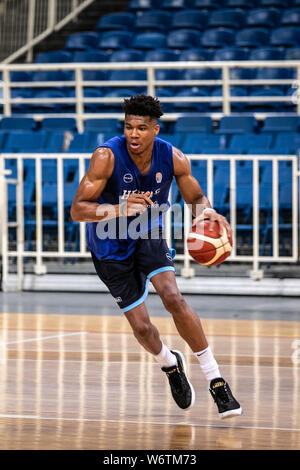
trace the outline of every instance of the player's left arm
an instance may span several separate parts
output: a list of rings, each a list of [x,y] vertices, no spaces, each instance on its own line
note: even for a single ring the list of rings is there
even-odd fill
[[[214,222],[218,222],[221,228],[224,227],[227,231],[228,235],[232,237],[232,231],[230,226],[225,217],[215,211],[212,207],[208,199],[204,194],[198,181],[192,176],[190,163],[187,157],[177,148],[173,147],[173,154],[174,174],[178,187],[183,198],[186,203],[192,206],[192,213],[195,218],[193,222],[194,223],[205,218],[210,219],[210,226],[211,228]]]

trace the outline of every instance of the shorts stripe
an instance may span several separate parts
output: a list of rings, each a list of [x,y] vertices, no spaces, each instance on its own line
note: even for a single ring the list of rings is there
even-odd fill
[[[149,279],[150,280],[153,276],[162,272],[169,271],[174,271],[175,273],[175,268],[172,266],[164,266],[166,267],[162,267],[157,269],[153,271],[149,274],[148,273],[147,279]]]
[[[124,312],[124,313],[134,308],[142,303],[143,303],[146,298],[148,294],[148,287],[149,281],[147,278],[146,283],[145,290],[142,296],[138,300],[126,307],[121,310]]]

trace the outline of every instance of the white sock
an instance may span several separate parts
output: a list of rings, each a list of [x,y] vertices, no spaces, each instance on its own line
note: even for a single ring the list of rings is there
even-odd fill
[[[162,347],[161,351],[158,355],[154,355],[155,360],[162,366],[160,367],[169,367],[177,365],[177,359],[175,355],[162,343]]]
[[[201,351],[193,353],[197,358],[200,364],[200,367],[204,374],[206,378],[209,382],[215,378],[220,377],[221,377],[220,371],[219,370],[218,365],[213,355],[210,347],[208,346],[207,348]]]

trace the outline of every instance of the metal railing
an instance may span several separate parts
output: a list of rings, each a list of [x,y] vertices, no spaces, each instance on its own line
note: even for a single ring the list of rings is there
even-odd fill
[[[79,13],[90,4],[95,0],[12,0],[4,2],[0,18],[0,42],[1,46],[0,61],[7,63],[11,63],[26,53],[26,61],[31,63],[33,56],[33,47],[55,31],[59,31],[63,27],[70,21],[76,18]]]
[[[125,96],[104,96],[113,89],[124,89],[124,95],[128,89],[137,90],[143,88],[149,95],[158,96],[162,104],[174,103],[219,103],[223,109],[216,116],[231,114],[233,103],[263,104],[268,103],[279,103],[291,105],[291,112],[300,114],[300,101],[298,97],[298,87],[300,83],[300,61],[241,61],[223,62],[215,61],[213,62],[152,62],[108,63],[87,63],[11,65],[0,64],[0,75],[2,72],[2,81],[0,81],[0,102],[3,106],[3,116],[10,116],[14,110],[14,106],[27,105],[40,105],[49,103],[73,106],[68,114],[76,116],[79,132],[83,131],[85,118],[94,117],[112,117],[122,118],[121,107],[119,112],[108,113],[101,109],[102,104],[121,104]],[[203,80],[156,80],[155,73],[159,70],[175,70],[183,72],[196,69],[211,69],[220,73],[219,79]],[[293,70],[293,77],[286,79],[235,79],[231,78],[232,71],[245,68],[250,69],[266,68],[289,69]],[[12,81],[11,72],[23,72],[56,71],[73,72],[72,80],[56,81],[35,81],[29,77],[27,81]],[[257,96],[235,96],[231,88],[236,87],[249,89],[255,87],[289,86],[289,92],[283,95]],[[25,97],[19,96],[12,98],[12,90],[25,89],[35,90],[40,88],[65,92],[65,96],[47,98]],[[109,73],[117,70],[129,70],[144,71],[146,75],[146,80],[112,80]],[[190,96],[178,96],[177,87],[189,88],[199,87],[203,90],[208,90],[207,96],[193,96],[192,91]],[[84,71],[105,71],[109,74],[105,80],[84,80]],[[38,119],[52,115],[48,112],[30,110],[23,113],[32,115]],[[91,88],[97,88],[103,92],[103,96],[85,96],[85,91]],[[181,111],[166,112],[163,119],[176,120],[181,113]],[[167,88],[174,89],[174,93],[171,97],[156,93],[158,89]],[[99,111],[91,112],[85,109],[85,105],[93,103],[100,106]],[[219,87],[223,90],[220,96],[212,96],[210,89]],[[254,108],[248,113],[255,113],[259,118],[259,113]],[[53,111],[54,115],[61,115],[61,111],[57,112]],[[260,113],[263,118],[268,112]],[[213,114],[212,108],[209,114]]]
[[[79,258],[89,258],[90,254],[86,246],[85,223],[76,224],[72,222],[73,226],[79,230],[78,249],[66,249],[65,231],[66,221],[66,199],[64,193],[64,161],[75,160],[77,167],[78,182],[84,175],[87,162],[91,154],[2,154],[0,160],[0,219],[2,263],[2,290],[6,290],[9,283],[9,270],[10,262],[17,261],[18,288],[22,290],[24,275],[24,259],[35,258],[35,274],[40,275],[47,273],[47,265],[45,260]],[[299,194],[298,179],[300,172],[297,167],[298,161],[296,156],[246,155],[189,155],[190,161],[207,161],[207,196],[214,206],[214,162],[224,160],[229,161],[229,212],[228,216],[234,235],[233,252],[227,261],[235,263],[252,263],[251,277],[255,279],[261,279],[264,273],[260,268],[260,263],[298,263],[298,198]],[[252,164],[252,207],[253,207],[249,230],[252,235],[252,253],[245,255],[239,253],[239,248],[236,242],[239,227],[237,213],[237,192],[236,169],[237,161],[250,160]],[[56,161],[57,169],[57,198],[55,204],[56,219],[53,225],[57,236],[57,248],[44,250],[43,245],[43,225],[45,221],[43,214],[43,190],[42,167],[43,162],[50,159]],[[266,254],[261,253],[260,233],[259,176],[260,163],[270,161],[272,165],[272,207],[270,220],[272,253]],[[291,245],[291,254],[287,256],[280,253],[279,187],[281,183],[280,162],[289,162],[291,169],[291,179],[290,183],[291,199],[290,233]],[[34,245],[31,250],[25,249],[25,226],[30,220],[29,216],[24,216],[25,211],[24,192],[24,160],[34,160],[35,176],[35,196],[34,201],[30,203],[32,207],[31,215],[34,227]],[[193,267],[194,262],[190,256],[185,241],[190,230],[191,216],[189,208],[184,204],[182,223],[184,247],[183,252],[177,254],[175,260],[183,263],[181,273],[182,277],[191,277],[195,275]],[[11,221],[8,216],[7,188],[9,183],[16,185],[16,220]],[[167,240],[172,246],[174,231],[172,227],[171,211],[168,211],[165,219]],[[7,178],[5,161],[16,161],[16,174],[14,178]],[[9,237],[9,230],[16,227],[15,247],[12,249]],[[77,181],[72,188],[74,197],[77,187]]]

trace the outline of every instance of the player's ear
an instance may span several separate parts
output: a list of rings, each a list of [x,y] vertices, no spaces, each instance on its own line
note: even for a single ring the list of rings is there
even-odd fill
[[[158,135],[159,131],[160,131],[160,127],[158,123],[155,125],[154,131],[155,129],[155,136]]]

